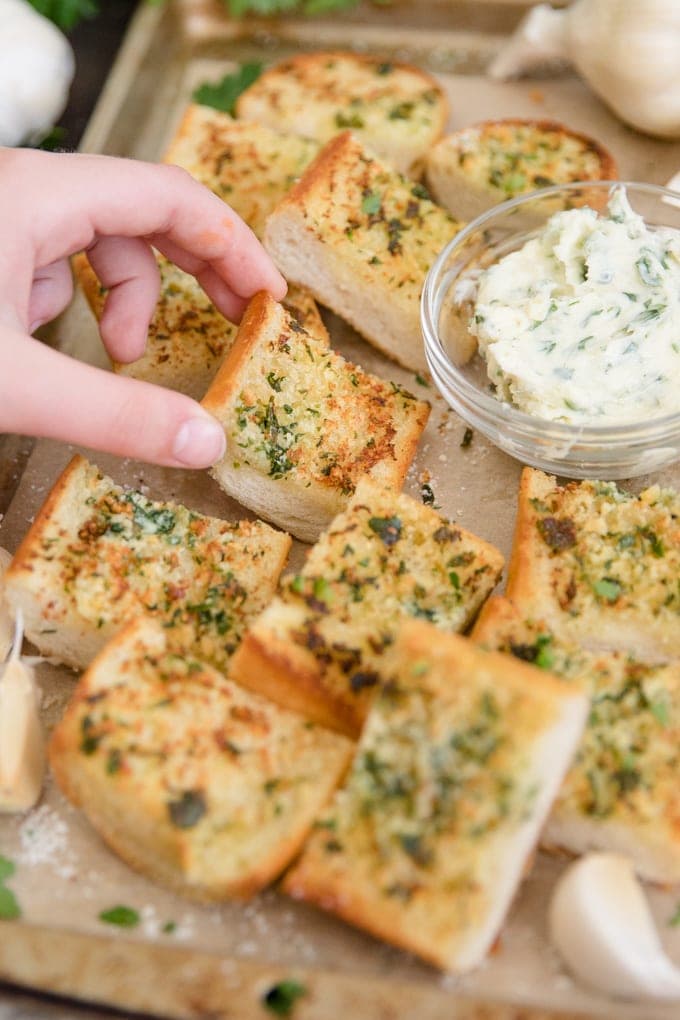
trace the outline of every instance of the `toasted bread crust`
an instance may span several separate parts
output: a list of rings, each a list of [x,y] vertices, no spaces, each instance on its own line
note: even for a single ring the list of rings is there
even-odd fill
[[[65,795],[81,808],[106,842],[131,866],[176,891],[197,900],[249,897],[276,878],[299,850],[315,816],[344,772],[352,747],[342,738],[310,726],[303,718],[284,711],[234,685],[201,661],[171,653],[167,635],[157,623],[147,619],[136,621],[113,639],[84,675],[50,742],[50,759],[55,776]]]
[[[420,621],[405,622],[381,669],[381,689],[371,709],[350,772],[319,822],[301,857],[284,879],[284,890],[295,897],[308,900],[448,971],[463,972],[479,963],[494,939],[579,735],[586,709],[586,699],[567,685],[507,656],[483,652],[466,639],[443,633]]]
[[[316,298],[345,319],[382,353],[413,370],[427,370],[420,325],[420,298],[426,275],[439,253],[462,225],[430,200],[420,185],[414,185],[368,154],[349,131],[331,140],[269,217],[263,241],[286,278],[307,287]]]
[[[300,54],[277,64],[265,71],[238,99],[236,109],[239,118],[296,132],[324,143],[344,128],[350,128],[379,155],[401,172],[416,175],[422,168],[422,160],[431,146],[441,135],[448,117],[448,100],[437,79],[415,66],[372,56],[340,51]]]
[[[274,634],[255,629],[247,632],[239,649],[237,664],[230,664],[230,675],[238,682],[292,711],[297,711],[321,726],[354,739],[359,735],[366,714],[357,697],[353,704],[327,690],[320,675],[318,661],[312,652],[289,640],[279,638]]]
[[[217,415],[236,395],[240,382],[241,375],[261,340],[262,334],[268,326],[272,313],[272,299],[264,292],[260,292],[251,299],[243,315],[236,339],[227,361],[222,364],[202,402],[202,406],[212,414]]]
[[[400,488],[429,414],[429,407],[401,388],[365,372],[328,348],[325,341],[309,333],[266,293],[255,295],[245,314],[236,341],[203,402],[203,407],[224,424],[227,441],[226,455],[212,470],[221,485],[247,506],[301,538],[312,541],[346,503],[365,473],[396,489]]]
[[[612,180],[618,177],[618,169],[613,156],[599,141],[555,121],[508,118],[501,120],[488,120],[463,128],[444,137],[430,150],[426,162],[426,182],[436,200],[462,219],[472,219],[498,202],[548,186],[586,180]],[[597,195],[591,194],[582,200],[590,202]]]

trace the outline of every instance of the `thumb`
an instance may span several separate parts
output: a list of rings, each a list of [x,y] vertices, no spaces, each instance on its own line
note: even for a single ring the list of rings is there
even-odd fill
[[[15,330],[9,330],[0,340],[0,431],[55,438],[87,447],[166,466],[199,468],[211,465],[222,456],[225,446],[224,433],[220,424],[196,402],[181,394],[148,383],[121,377],[74,360]]]

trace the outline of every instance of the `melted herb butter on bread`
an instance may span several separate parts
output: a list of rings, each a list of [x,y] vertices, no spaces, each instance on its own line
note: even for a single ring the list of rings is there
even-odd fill
[[[203,401],[203,406],[224,424],[228,452],[212,471],[225,490],[253,510],[305,540],[314,540],[352,495],[360,478],[367,474],[397,489],[402,483],[429,413],[429,406],[396,384],[371,375],[329,348],[325,338],[313,334],[265,293],[256,296],[245,313],[235,345]]]
[[[462,637],[444,634],[424,622],[405,623],[381,670],[381,686],[366,723],[349,775],[321,819],[301,858],[284,880],[284,889],[294,896],[309,900],[449,971],[463,972],[479,964],[495,938],[580,734],[587,701],[576,689],[508,657],[482,651]]]
[[[310,552],[300,573],[285,579],[282,594],[254,621],[231,665],[232,674],[243,683],[342,732],[357,736],[377,687],[380,665],[402,622],[410,617],[428,620],[444,630],[461,631],[467,627],[498,580],[504,559],[491,545],[451,523],[407,495],[394,493],[367,478],[361,481],[352,500]]]
[[[121,488],[81,457],[75,457],[62,475],[18,551],[6,576],[7,598],[14,607],[23,609],[27,635],[40,651],[77,667],[85,667],[93,656],[125,622],[143,612],[159,617],[178,648],[188,648],[222,667],[236,647],[248,620],[262,609],[272,595],[290,545],[290,538],[259,521],[231,523],[196,513],[178,504],[154,501],[138,492]]]
[[[471,637],[485,647],[502,651],[546,669],[579,685],[590,698],[591,706],[586,728],[543,834],[543,843],[579,854],[594,850],[622,853],[631,858],[639,874],[651,881],[673,884],[680,880],[680,832],[676,821],[680,815],[680,662],[663,665],[647,665],[620,651],[592,653],[556,636],[540,618],[526,619],[507,599],[491,598],[483,608]]]
[[[680,657],[680,496],[654,485],[636,496],[621,491],[614,483],[587,481],[559,485],[553,477],[526,467],[522,476],[514,545],[510,563],[507,596],[526,617],[542,618],[559,637],[569,638],[593,650],[615,650],[628,652],[641,662],[663,662]]]
[[[389,357],[414,370],[427,370],[420,325],[420,297],[428,271],[445,245],[463,226],[447,212],[432,202],[422,185],[412,183],[371,156],[348,131],[331,140],[270,216],[264,233],[265,244],[286,278],[309,288],[313,295],[356,328],[367,340]]]
[[[276,877],[299,849],[313,821],[344,771],[350,752],[350,743],[238,687],[200,659],[173,653],[172,635],[156,620],[142,617],[114,638],[85,673],[51,739],[50,761],[60,787],[84,812],[97,831],[122,858],[149,877],[197,900],[250,896]]]
[[[181,166],[230,205],[258,236],[262,236],[267,216],[320,150],[318,143],[287,131],[281,122],[268,127],[264,124],[236,121],[227,114],[192,103],[188,107],[164,157],[164,162]]]
[[[609,180],[617,178],[617,169],[613,158],[599,142],[555,122],[512,119],[485,122],[464,128],[442,138],[429,152],[426,162],[426,181],[437,201],[461,218],[471,219],[501,201],[548,186],[586,180]]]
[[[235,109],[239,118],[293,132],[324,143],[343,130],[350,129],[374,151],[403,173],[418,174],[424,155],[441,134],[448,114],[448,102],[436,78],[411,65],[348,52],[322,52],[311,54],[302,54],[274,65],[262,74],[238,99]]]

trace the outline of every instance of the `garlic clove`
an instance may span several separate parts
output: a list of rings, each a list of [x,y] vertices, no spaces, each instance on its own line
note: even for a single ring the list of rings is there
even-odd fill
[[[0,812],[24,811],[34,806],[41,794],[46,762],[44,737],[39,712],[39,693],[32,668],[22,661],[19,654],[23,636],[22,621],[18,617],[13,650],[11,657],[0,674]]]
[[[659,999],[680,1000],[680,970],[665,956],[646,898],[629,859],[614,853],[591,853],[570,865],[557,883],[548,909],[551,938],[571,971],[589,985],[611,996],[630,998],[650,997]]]
[[[666,138],[680,137],[680,62],[678,58],[680,43],[680,8],[675,0],[638,0],[634,5],[622,0],[576,0],[566,13],[567,47],[576,68],[592,89],[622,121],[646,133]]]
[[[680,138],[680,4],[674,0],[574,0],[564,11],[555,11],[543,3],[532,9],[489,66],[488,73],[494,78],[507,79],[559,61],[571,63],[601,100],[624,122],[648,134],[665,138]]]
[[[73,51],[67,39],[51,21],[37,12],[27,0],[0,0],[0,134],[0,145],[13,146],[40,141],[54,125],[64,109],[75,70],[75,61]]]
[[[668,189],[678,193],[677,198],[668,196],[663,197],[664,202],[680,207],[680,172],[676,172],[668,181],[665,186]]]
[[[12,555],[4,549],[0,547],[0,668],[7,656],[12,645],[12,638],[14,630],[14,626],[9,606],[5,601],[4,592],[4,575],[12,559]]]

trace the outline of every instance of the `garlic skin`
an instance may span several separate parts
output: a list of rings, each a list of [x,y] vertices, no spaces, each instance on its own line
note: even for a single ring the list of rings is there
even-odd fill
[[[674,0],[575,0],[567,10],[556,11],[543,4],[533,9],[520,25],[515,34],[490,65],[489,74],[502,80],[534,69],[539,65],[565,59],[572,63],[594,91],[619,118],[642,132],[668,139],[680,137],[680,4]]]
[[[588,854],[569,866],[556,885],[549,907],[549,923],[551,939],[574,975],[609,996],[633,999],[647,998],[680,1001],[680,971],[664,953],[644,892],[634,873],[632,862],[621,855],[605,852]]]
[[[53,23],[41,15],[25,0],[0,0],[0,123],[0,145],[13,146],[38,142],[48,133],[64,110],[75,69],[75,61],[72,49],[66,38]]]
[[[524,18],[510,39],[501,49],[488,68],[488,72],[491,77],[500,80],[505,80],[540,69],[549,69],[562,63],[569,64],[568,40],[565,22],[565,11],[555,10],[545,4],[540,4],[532,9]]]
[[[45,742],[39,712],[40,693],[36,684],[33,669],[19,656],[24,633],[20,610],[17,619],[12,655],[0,672],[0,813],[23,812],[33,807],[40,797],[46,768]]]

